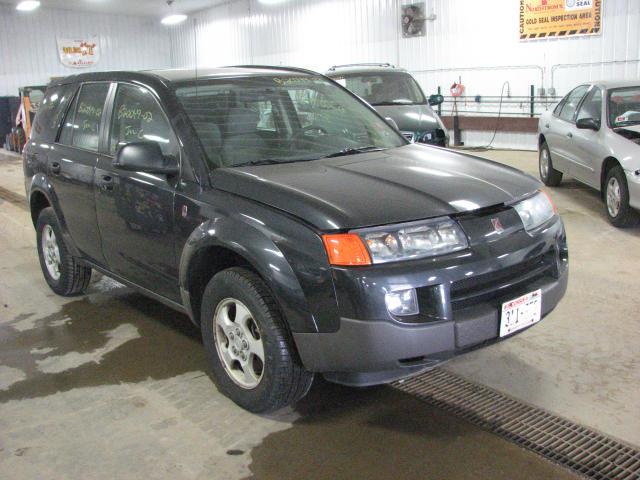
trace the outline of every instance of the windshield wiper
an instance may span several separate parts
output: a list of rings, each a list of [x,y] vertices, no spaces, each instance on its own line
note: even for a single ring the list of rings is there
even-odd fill
[[[399,100],[401,101],[388,101],[372,103],[371,105],[374,106],[382,106],[401,105],[416,105],[417,103],[418,102],[407,101],[403,101]]]
[[[241,163],[229,166],[233,167],[254,166],[263,165],[269,165],[290,163],[299,162],[305,161],[316,160],[324,157],[319,157],[316,155],[312,156],[293,158],[267,158],[254,160]]]
[[[381,151],[386,149],[380,147],[374,146],[364,146],[366,147],[352,148],[346,148],[337,152],[325,156],[322,158],[331,158],[343,156],[356,154],[375,151]]]

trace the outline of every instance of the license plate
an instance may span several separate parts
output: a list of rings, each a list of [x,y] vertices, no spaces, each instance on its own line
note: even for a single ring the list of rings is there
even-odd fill
[[[502,304],[502,307],[499,336],[502,337],[520,330],[536,323],[541,319],[541,289],[526,294]]]

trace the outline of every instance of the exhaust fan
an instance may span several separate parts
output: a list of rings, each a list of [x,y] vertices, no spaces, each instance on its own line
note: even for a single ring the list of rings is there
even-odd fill
[[[406,38],[424,36],[426,32],[425,23],[427,19],[425,15],[425,2],[405,5],[401,5],[401,17],[402,35]]]

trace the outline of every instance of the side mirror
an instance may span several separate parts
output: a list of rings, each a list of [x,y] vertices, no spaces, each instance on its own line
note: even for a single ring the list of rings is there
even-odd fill
[[[576,125],[577,129],[585,129],[597,131],[600,129],[600,121],[593,118],[582,118],[577,120]]]
[[[444,102],[444,98],[442,95],[438,94],[434,94],[429,96],[428,103],[431,106],[436,106],[441,104]]]
[[[171,176],[179,173],[179,168],[176,160],[172,157],[164,155],[160,147],[156,142],[145,141],[133,142],[123,145],[117,152],[112,164],[117,168],[121,170],[142,172],[160,174]]]
[[[393,118],[389,117],[385,117],[385,121],[392,127],[397,131],[399,131],[399,128],[397,124]]]

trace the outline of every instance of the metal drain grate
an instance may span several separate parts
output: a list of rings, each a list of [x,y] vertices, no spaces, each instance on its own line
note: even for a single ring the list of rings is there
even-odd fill
[[[539,454],[552,461],[592,479],[640,480],[640,450],[610,438],[602,434],[540,409],[523,403],[487,387],[475,384],[449,372],[437,368],[418,376],[392,384],[395,388],[415,396],[428,403],[461,417]]]

